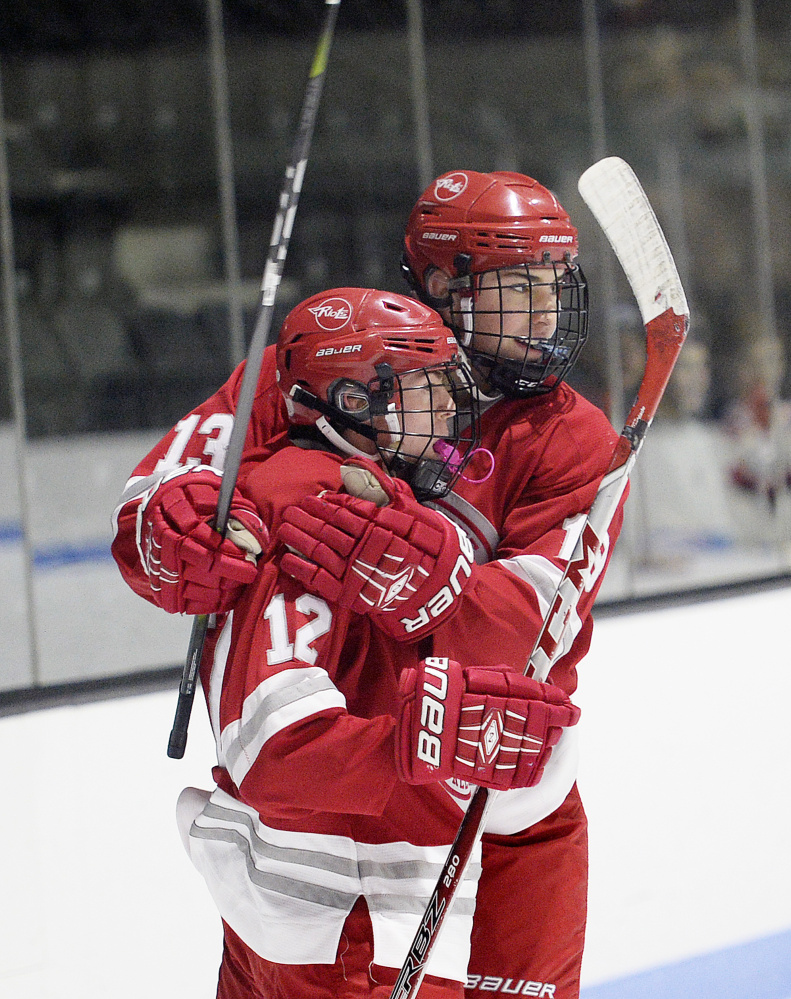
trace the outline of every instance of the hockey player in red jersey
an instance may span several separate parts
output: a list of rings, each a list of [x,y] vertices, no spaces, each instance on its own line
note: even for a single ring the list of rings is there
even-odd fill
[[[463,805],[450,787],[472,781],[502,790],[505,803],[537,786],[563,731],[576,723],[579,713],[560,688],[530,680],[509,666],[463,667],[441,655],[422,658],[419,643],[399,641],[332,595],[326,600],[308,593],[280,568],[288,556],[278,546],[268,549],[256,576],[226,620],[211,664],[204,663],[202,678],[218,749],[217,788],[211,795],[188,788],[179,801],[180,826],[191,857],[203,873],[227,926],[218,991],[219,999],[387,999],[462,815]],[[441,499],[469,463],[477,446],[477,408],[468,374],[458,363],[458,345],[434,311],[410,298],[363,289],[337,289],[302,302],[283,323],[277,354],[278,383],[288,403],[292,446],[245,466],[239,477],[240,503],[251,502],[275,533],[288,506],[331,490],[339,531],[347,530],[378,506],[340,494],[350,461],[384,505],[366,540],[366,551],[380,551],[378,565],[355,559],[357,599],[394,620],[409,618],[424,586],[442,579],[462,592],[469,584],[472,550],[466,535],[443,516],[419,506],[414,497]],[[430,961],[420,994],[427,999],[462,999],[479,865],[477,858]]]
[[[405,269],[419,295],[438,308],[469,353],[483,407],[482,446],[493,454],[494,468],[483,449],[437,506],[465,528],[475,547],[474,581],[454,603],[452,621],[433,620],[413,637],[450,645],[459,661],[506,661],[521,669],[527,660],[542,620],[618,436],[602,414],[563,382],[587,336],[587,292],[577,263],[577,233],[564,210],[545,187],[520,174],[455,171],[438,178],[422,195],[410,216],[405,241]],[[468,997],[487,991],[576,999],[585,925],[587,864],[585,816],[574,783],[575,749],[572,729],[552,756],[557,772],[545,775],[528,809],[517,810],[484,837],[484,862],[475,917]],[[137,467],[119,506],[113,551],[125,580],[143,597],[174,612],[209,613],[230,609],[256,573],[242,551],[206,530],[215,509],[210,500],[222,462],[241,378],[239,369],[222,389],[181,421]],[[608,544],[589,575],[587,590],[562,644],[550,678],[570,694],[576,687],[576,666],[588,649],[592,625],[589,612],[620,525],[620,512],[611,525]],[[287,415],[275,382],[274,350],[269,348],[264,358],[245,449],[278,450],[286,441]],[[171,469],[188,463],[206,482],[201,504],[181,494],[179,481],[157,487]],[[342,577],[344,558],[325,568],[339,590],[350,586]],[[168,554],[164,574],[157,559],[147,561],[146,550]],[[462,799],[470,791],[458,782],[450,788]],[[166,501],[169,491],[184,504]],[[292,527],[309,534],[308,523]]]
[[[476,567],[451,620],[418,628],[422,634],[432,633],[423,653],[434,648],[462,661],[492,663],[502,660],[523,669],[618,437],[604,416],[564,382],[587,337],[587,289],[577,263],[577,231],[556,198],[540,184],[519,174],[459,171],[439,177],[424,193],[411,214],[405,235],[404,273],[420,298],[440,311],[469,357],[481,406],[481,454],[447,496],[429,503],[464,527],[476,546]],[[587,879],[586,820],[574,781],[574,764],[545,774],[539,795],[489,823],[483,841],[483,874],[479,887],[468,980],[468,996],[486,991],[574,999],[578,995],[586,913]],[[589,611],[622,520],[619,510],[606,547],[596,554],[581,600],[561,642],[550,678],[570,695],[576,688],[576,666],[589,647],[592,623]],[[313,544],[335,517],[330,498],[309,501],[303,514],[286,513],[290,546],[322,561]],[[344,587],[349,567],[328,555],[322,571],[307,567],[301,578],[317,593]],[[566,730],[554,760],[574,758],[576,731]],[[364,532],[358,525],[359,547],[365,559]],[[486,470],[483,455],[492,453],[494,466]]]

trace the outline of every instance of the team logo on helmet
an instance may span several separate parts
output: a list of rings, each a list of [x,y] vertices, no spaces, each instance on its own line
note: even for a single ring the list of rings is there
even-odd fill
[[[314,316],[317,323],[322,329],[331,332],[336,332],[342,329],[350,320],[352,313],[352,307],[344,298],[327,298],[315,306],[309,308],[310,313]]]
[[[462,194],[466,188],[468,183],[468,176],[464,173],[452,173],[437,179],[435,183],[434,194],[437,200],[442,201],[450,201]]]

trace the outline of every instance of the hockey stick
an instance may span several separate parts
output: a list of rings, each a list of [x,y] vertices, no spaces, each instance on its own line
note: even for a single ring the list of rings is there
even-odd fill
[[[689,312],[684,291],[666,240],[644,191],[630,167],[618,157],[608,157],[591,166],[579,179],[579,190],[615,251],[632,288],[645,325],[647,361],[643,378],[610,462],[538,636],[524,673],[545,681],[574,611],[601,571],[607,532],[627,485],[628,478],[665,389],[688,331]],[[412,999],[417,994],[433,944],[482,832],[495,792],[480,786],[473,796],[391,994],[391,999]]]
[[[262,282],[262,296],[247,357],[232,430],[229,440],[219,492],[215,528],[221,535],[226,532],[232,497],[239,471],[264,351],[268,344],[276,295],[281,278],[303,180],[336,21],[340,0],[325,0],[326,11],[325,20],[312,63],[304,97],[297,133],[280,195]],[[185,664],[182,673],[175,715],[166,754],[172,758],[182,759],[186,747],[187,733],[209,621],[209,615],[198,615],[194,620]]]

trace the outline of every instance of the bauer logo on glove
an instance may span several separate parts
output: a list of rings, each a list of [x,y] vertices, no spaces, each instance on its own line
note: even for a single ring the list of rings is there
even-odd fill
[[[459,605],[458,598],[475,574],[473,546],[467,534],[439,512],[420,506],[406,483],[389,477],[371,461],[357,459],[343,466],[342,474],[345,485],[371,498],[364,499],[346,493],[326,491],[287,508],[276,538],[290,549],[281,559],[281,568],[315,595],[366,616],[387,635],[400,641],[414,641],[430,633],[453,616]]]
[[[420,728],[418,735],[416,754],[418,759],[432,767],[439,767],[441,763],[442,744],[441,737],[444,727],[445,701],[448,689],[448,672],[449,660],[441,658],[429,658],[424,661],[425,674],[420,712]],[[435,680],[430,684],[429,679]]]
[[[435,594],[422,606],[418,610],[417,616],[413,618],[405,617],[399,619],[408,635],[423,629],[435,619],[441,618],[445,619],[455,600],[461,593],[467,581],[471,576],[474,562],[474,551],[471,541],[464,531],[456,525],[452,525],[455,529],[458,536],[459,554],[448,576],[448,582],[439,588]]]
[[[396,729],[396,765],[400,778],[411,785],[454,779],[501,790],[533,786],[539,782],[552,751],[564,729],[576,724],[581,713],[560,688],[533,680],[505,666],[463,668],[452,660],[433,656],[421,662],[417,669],[405,669],[400,678],[402,706]]]

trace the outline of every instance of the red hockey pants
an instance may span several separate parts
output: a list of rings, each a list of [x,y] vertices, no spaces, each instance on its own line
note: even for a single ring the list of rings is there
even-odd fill
[[[588,854],[587,849],[587,821],[576,785],[558,810],[520,835],[483,837],[483,871],[478,890],[465,999],[500,999],[504,996],[529,996],[550,999],[578,999],[587,909]]]

